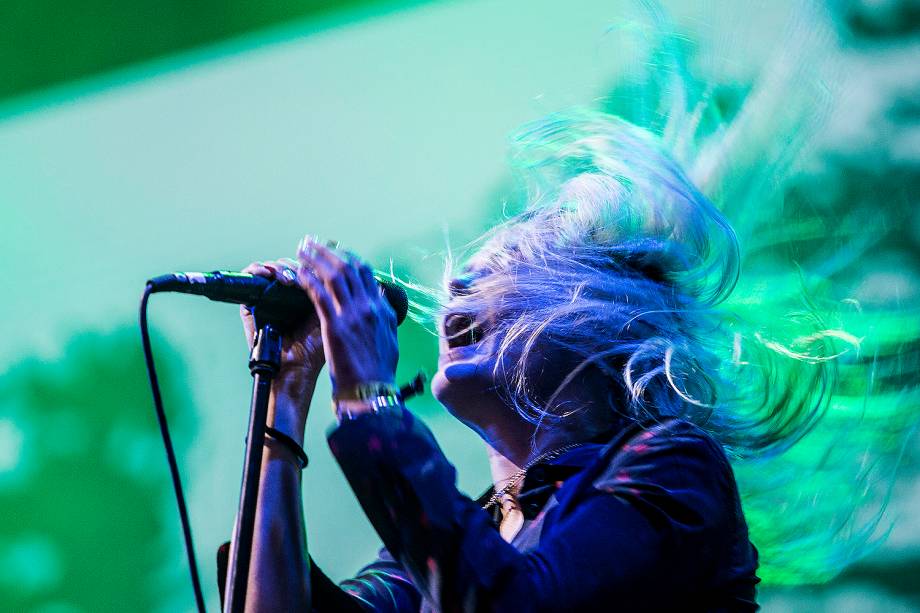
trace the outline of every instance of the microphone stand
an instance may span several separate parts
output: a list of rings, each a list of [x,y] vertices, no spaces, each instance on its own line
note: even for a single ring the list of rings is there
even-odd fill
[[[229,554],[224,613],[244,613],[245,607],[261,469],[267,416],[272,381],[280,369],[282,338],[278,322],[261,318],[257,308],[252,309],[257,332],[254,345],[250,354],[249,366],[253,381],[253,387],[239,507]]]

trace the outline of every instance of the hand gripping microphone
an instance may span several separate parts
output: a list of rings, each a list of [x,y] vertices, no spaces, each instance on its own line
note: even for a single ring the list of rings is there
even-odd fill
[[[284,285],[277,281],[246,273],[227,271],[214,271],[206,273],[188,272],[167,274],[150,279],[147,283],[150,293],[161,292],[178,292],[205,296],[214,301],[247,305],[255,311],[258,318],[284,326],[289,326],[304,318],[315,310],[309,296],[299,287]],[[390,282],[378,281],[383,295],[395,312],[398,324],[404,322],[408,309],[408,298],[404,289]]]
[[[257,328],[270,324],[278,331],[264,335],[274,340],[264,343],[257,342],[250,357],[250,369],[254,378],[254,391],[246,449],[246,460],[241,491],[240,509],[234,539],[239,546],[232,568],[229,608],[241,612],[245,597],[262,455],[262,439],[268,407],[268,392],[274,371],[266,366],[269,355],[280,361],[281,341],[277,333],[315,312],[315,306],[300,287],[284,285],[275,280],[239,272],[215,271],[208,273],[176,273],[159,276],[147,281],[140,307],[140,324],[143,347],[158,422],[163,440],[175,492],[198,613],[205,613],[204,597],[198,573],[190,524],[178,466],[171,440],[155,370],[147,322],[147,305],[150,294],[157,292],[177,292],[201,295],[215,301],[247,305],[253,312]],[[381,292],[395,312],[398,324],[403,322],[408,310],[408,298],[404,290],[393,283],[378,281]],[[421,379],[414,386],[405,388],[404,398],[421,390]]]

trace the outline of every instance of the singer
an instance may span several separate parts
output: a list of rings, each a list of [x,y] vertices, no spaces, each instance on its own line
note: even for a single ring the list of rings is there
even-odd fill
[[[774,443],[780,435],[734,410],[723,361],[708,343],[724,326],[716,307],[732,291],[739,272],[739,252],[733,229],[666,152],[658,138],[616,117],[585,111],[553,116],[525,127],[517,137],[515,159],[531,190],[524,210],[488,233],[453,277],[439,302],[440,353],[431,391],[453,416],[481,436],[490,460],[493,487],[477,501],[456,490],[454,470],[423,423],[402,405],[393,383],[398,354],[395,318],[367,265],[352,255],[307,238],[295,258],[252,264],[245,271],[303,288],[317,310],[285,339],[282,371],[275,382],[268,425],[287,436],[267,437],[247,602],[250,611],[754,611],[757,564],[727,454],[751,454]],[[328,436],[329,447],[386,548],[354,578],[335,586],[309,556],[302,506],[300,450],[315,384],[324,364],[328,364],[339,425]],[[254,324],[244,308],[242,316],[250,342]]]

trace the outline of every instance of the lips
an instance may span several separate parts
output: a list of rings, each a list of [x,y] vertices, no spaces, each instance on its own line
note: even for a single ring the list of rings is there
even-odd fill
[[[482,328],[477,324],[473,315],[468,313],[451,313],[445,319],[444,326],[447,345],[451,349],[468,346],[479,342],[482,338]]]
[[[438,360],[439,365],[441,365],[457,361],[467,361],[473,359],[478,355],[477,348],[473,346],[468,345],[464,346],[444,349],[439,353]]]

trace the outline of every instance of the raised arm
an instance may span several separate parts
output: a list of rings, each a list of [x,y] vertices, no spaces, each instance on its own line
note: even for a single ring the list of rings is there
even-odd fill
[[[346,258],[324,246],[305,241],[298,252],[299,261],[287,260],[253,264],[244,270],[305,289],[316,307],[316,314],[284,338],[281,372],[274,381],[267,424],[302,445],[306,420],[317,377],[327,355],[332,355],[329,366],[334,390],[350,389],[368,382],[392,384],[398,354],[395,315],[382,296],[369,268],[352,256]],[[267,436],[264,454],[246,604],[246,611],[347,611],[352,610],[397,611],[418,610],[418,596],[395,560],[383,558],[365,568],[357,577],[339,588],[310,563],[307,546],[298,458],[286,445]],[[250,347],[255,326],[250,315],[244,308],[241,312]]]
[[[264,448],[245,609],[254,613],[274,611],[309,611],[311,600],[309,560],[302,501],[300,460],[288,445],[268,435]],[[318,321],[314,315],[284,337],[281,368],[273,384],[266,425],[288,436],[302,447],[306,420],[317,377],[324,362],[324,357]],[[269,277],[290,285],[295,284],[297,263],[292,260],[280,260],[276,262],[254,263],[243,272]],[[244,307],[241,312],[247,339],[251,347],[254,328],[252,317]]]

